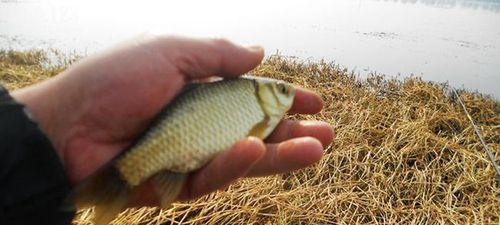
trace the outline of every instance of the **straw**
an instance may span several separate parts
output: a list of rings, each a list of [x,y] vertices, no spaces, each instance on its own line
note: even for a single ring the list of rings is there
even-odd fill
[[[460,97],[457,93],[455,89],[452,89],[455,96],[462,107],[472,125],[476,134],[480,140],[482,145],[483,145],[485,152],[487,153],[488,157],[492,164],[495,170],[497,175],[497,179],[500,179],[500,169],[497,164],[495,160],[495,158],[489,149],[487,144],[486,144],[482,135],[481,135],[479,130],[474,122],[474,121],[468,112],[466,107],[464,103],[462,101]]]
[[[317,115],[289,115],[291,119],[323,120],[329,122],[336,130],[336,140],[325,151],[323,159],[315,165],[295,172],[259,178],[241,179],[226,189],[189,202],[175,203],[171,209],[145,208],[126,210],[112,224],[500,224],[500,189],[495,179],[495,167],[490,166],[500,155],[500,103],[488,96],[463,90],[457,91],[468,113],[448,95],[446,85],[425,81],[418,77],[396,78],[375,74],[363,78],[338,65],[326,61],[306,62],[290,57],[275,55],[266,59],[264,63],[252,72],[257,75],[282,79],[318,92],[325,102],[325,109]],[[35,61],[23,65],[23,57],[32,57],[30,52],[4,52],[0,56],[0,80],[12,90],[49,78],[64,69],[64,65],[41,65]],[[92,209],[79,211],[73,224],[91,224]],[[481,130],[481,142],[477,141],[477,130]],[[486,154],[484,145],[492,154]]]

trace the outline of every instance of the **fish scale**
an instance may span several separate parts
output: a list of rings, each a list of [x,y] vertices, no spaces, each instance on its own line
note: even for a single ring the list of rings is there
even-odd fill
[[[156,172],[165,169],[175,172],[187,173],[202,166],[214,154],[229,147],[239,140],[245,137],[254,125],[264,120],[265,115],[259,103],[256,93],[255,85],[251,79],[243,81],[237,80],[225,82],[216,82],[201,86],[189,92],[164,111],[160,117],[165,119],[151,128],[151,130],[142,141],[128,151],[117,163],[117,167],[121,174],[130,185],[137,185]],[[183,109],[175,105],[185,105]],[[144,160],[146,157],[153,160]]]

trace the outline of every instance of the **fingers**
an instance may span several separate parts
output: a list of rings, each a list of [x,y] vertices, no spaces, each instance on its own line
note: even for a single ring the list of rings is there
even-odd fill
[[[179,200],[185,200],[197,197],[225,187],[239,178],[246,176],[260,176],[291,171],[308,166],[318,161],[321,157],[323,153],[323,148],[331,143],[334,137],[333,131],[330,125],[324,122],[314,121],[290,121],[286,120],[281,122],[270,137],[265,141],[272,142],[283,142],[279,144],[269,144],[265,147],[259,139],[251,137],[238,143],[230,150],[225,152],[218,156],[207,165],[192,175],[183,191],[179,197]]]
[[[244,177],[253,165],[262,158],[265,152],[265,146],[261,140],[253,137],[250,137],[237,143],[229,150],[219,155],[205,166],[190,177],[183,191],[178,198],[180,200],[185,200],[195,198],[225,187],[240,177]]]
[[[264,56],[264,50],[260,47],[255,46],[251,47],[243,47],[223,39],[196,39],[181,37],[166,37],[160,36],[153,44],[158,45],[162,55],[175,65],[182,74],[191,79],[198,79],[210,76],[234,77],[245,73],[256,67],[262,60]]]
[[[334,137],[334,132],[332,128],[328,123],[321,121],[300,121],[286,120],[282,120],[278,125],[270,136],[266,140],[266,142],[271,143],[276,143],[299,137],[313,137],[320,141],[323,147],[327,146],[333,141]]]
[[[302,168],[313,164],[320,160],[323,153],[323,148],[320,142],[314,138],[310,137],[295,138],[278,144],[268,144],[266,147],[258,138],[251,137],[239,142],[229,150],[221,154],[201,169],[191,175],[182,191],[178,197],[178,200],[182,201],[196,198],[227,186],[239,178],[247,176],[261,176],[287,172]],[[138,187],[132,199],[130,206],[154,206],[158,205],[158,200],[156,194],[150,190],[153,188],[150,183]]]
[[[317,139],[310,137],[300,137],[302,138],[297,138],[286,141],[279,144],[268,144],[266,153],[252,168],[248,173],[247,176],[262,176],[288,172],[312,165],[313,164],[320,160],[323,154],[323,146]]]
[[[300,87],[297,87],[297,91],[296,91],[293,104],[289,112],[292,113],[309,114],[313,114],[317,113],[321,111],[323,107],[323,102],[320,96],[314,92]]]

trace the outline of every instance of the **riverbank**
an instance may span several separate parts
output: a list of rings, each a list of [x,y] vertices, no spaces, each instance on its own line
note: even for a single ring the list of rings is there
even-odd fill
[[[150,208],[132,209],[125,212],[117,219],[116,224],[155,224],[159,222],[174,222],[178,224],[326,224],[330,223],[349,224],[359,223],[368,224],[392,224],[443,223],[466,224],[477,223],[494,224],[500,220],[500,186],[495,181],[495,172],[466,115],[456,100],[447,90],[446,86],[426,81],[416,77],[399,80],[384,76],[371,76],[367,79],[361,79],[334,64],[326,62],[306,64],[290,58],[272,56],[253,72],[257,75],[273,77],[298,84],[318,92],[325,101],[325,110],[317,115],[299,118],[327,120],[336,130],[336,140],[326,151],[324,158],[317,165],[297,172],[268,177],[241,180],[224,191],[212,194],[191,202],[176,204],[169,211]],[[0,81],[12,90],[43,80],[55,75],[79,58],[38,51],[24,52],[0,51]],[[464,102],[474,121],[479,127],[491,151],[500,159],[500,103],[486,96],[465,91],[459,91],[459,96]],[[78,212],[74,224],[88,224],[92,216],[91,209]]]

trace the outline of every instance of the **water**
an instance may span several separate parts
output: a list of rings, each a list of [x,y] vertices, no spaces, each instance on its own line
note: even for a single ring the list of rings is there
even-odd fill
[[[46,48],[50,47],[70,51],[92,53],[124,40],[145,32],[177,34],[204,37],[224,37],[242,44],[262,44],[269,55],[278,51],[282,54],[296,56],[304,60],[321,60],[333,61],[362,75],[372,72],[403,76],[417,75],[429,80],[440,82],[448,81],[451,85],[494,95],[497,99],[500,95],[500,0],[413,0],[399,1],[353,0],[328,0],[310,1],[306,0],[266,1],[256,0],[243,2],[230,0],[214,1],[202,1],[188,0],[172,2],[162,1],[94,1],[36,0],[24,1],[2,0],[0,4],[0,48],[26,49],[36,47]]]

